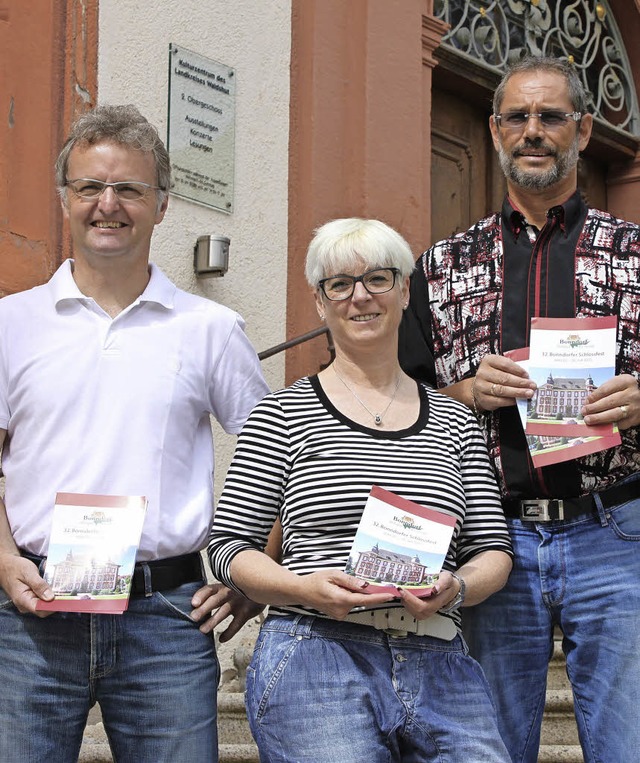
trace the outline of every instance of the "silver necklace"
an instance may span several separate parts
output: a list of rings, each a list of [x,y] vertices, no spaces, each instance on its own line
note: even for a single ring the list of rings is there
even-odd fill
[[[375,424],[379,427],[383,422],[383,418],[386,414],[394,400],[398,391],[401,378],[401,374],[399,372],[393,393],[388,403],[382,412],[378,413],[372,412],[351,387],[346,382],[337,371],[334,363],[332,367],[337,377],[356,400],[367,412],[374,420]]]

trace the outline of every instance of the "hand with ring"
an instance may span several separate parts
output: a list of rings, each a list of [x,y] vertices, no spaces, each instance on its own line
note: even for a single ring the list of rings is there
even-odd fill
[[[616,424],[621,431],[640,424],[640,391],[636,378],[630,374],[621,374],[610,379],[603,383],[589,395],[584,406],[581,411],[584,417],[584,423],[590,426],[597,426],[609,424]]]
[[[497,355],[488,355],[483,358],[475,376],[471,383],[471,399],[478,411],[492,411],[498,408],[514,405],[517,398],[528,399],[533,396],[536,385],[520,365],[508,358]]]

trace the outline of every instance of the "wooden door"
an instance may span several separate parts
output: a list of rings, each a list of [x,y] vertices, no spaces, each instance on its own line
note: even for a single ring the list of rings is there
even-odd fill
[[[431,174],[432,190],[431,203],[432,243],[457,232],[465,230],[475,221],[500,208],[506,187],[493,147],[488,126],[489,111],[451,92],[435,88],[432,92],[432,160]]]
[[[590,206],[603,210],[608,210],[607,179],[607,166],[605,162],[594,155],[581,156],[578,166],[578,186],[586,203]]]

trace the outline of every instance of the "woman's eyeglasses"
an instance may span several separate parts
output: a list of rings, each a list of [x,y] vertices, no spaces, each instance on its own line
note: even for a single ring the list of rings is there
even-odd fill
[[[322,279],[318,282],[318,286],[329,300],[338,301],[349,299],[353,295],[356,283],[361,282],[369,294],[381,294],[389,291],[394,287],[399,268],[378,268],[366,272],[359,276],[337,275]]]

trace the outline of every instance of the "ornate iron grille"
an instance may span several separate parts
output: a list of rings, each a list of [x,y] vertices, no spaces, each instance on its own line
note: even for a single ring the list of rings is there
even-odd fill
[[[640,118],[634,82],[623,42],[612,13],[605,0],[493,0],[482,3],[476,0],[434,0],[434,15],[451,26],[442,44],[456,53],[468,57],[501,74],[508,64],[526,54],[547,55],[570,60],[574,63],[590,96],[589,109],[594,116],[614,128],[635,136],[640,135]]]

